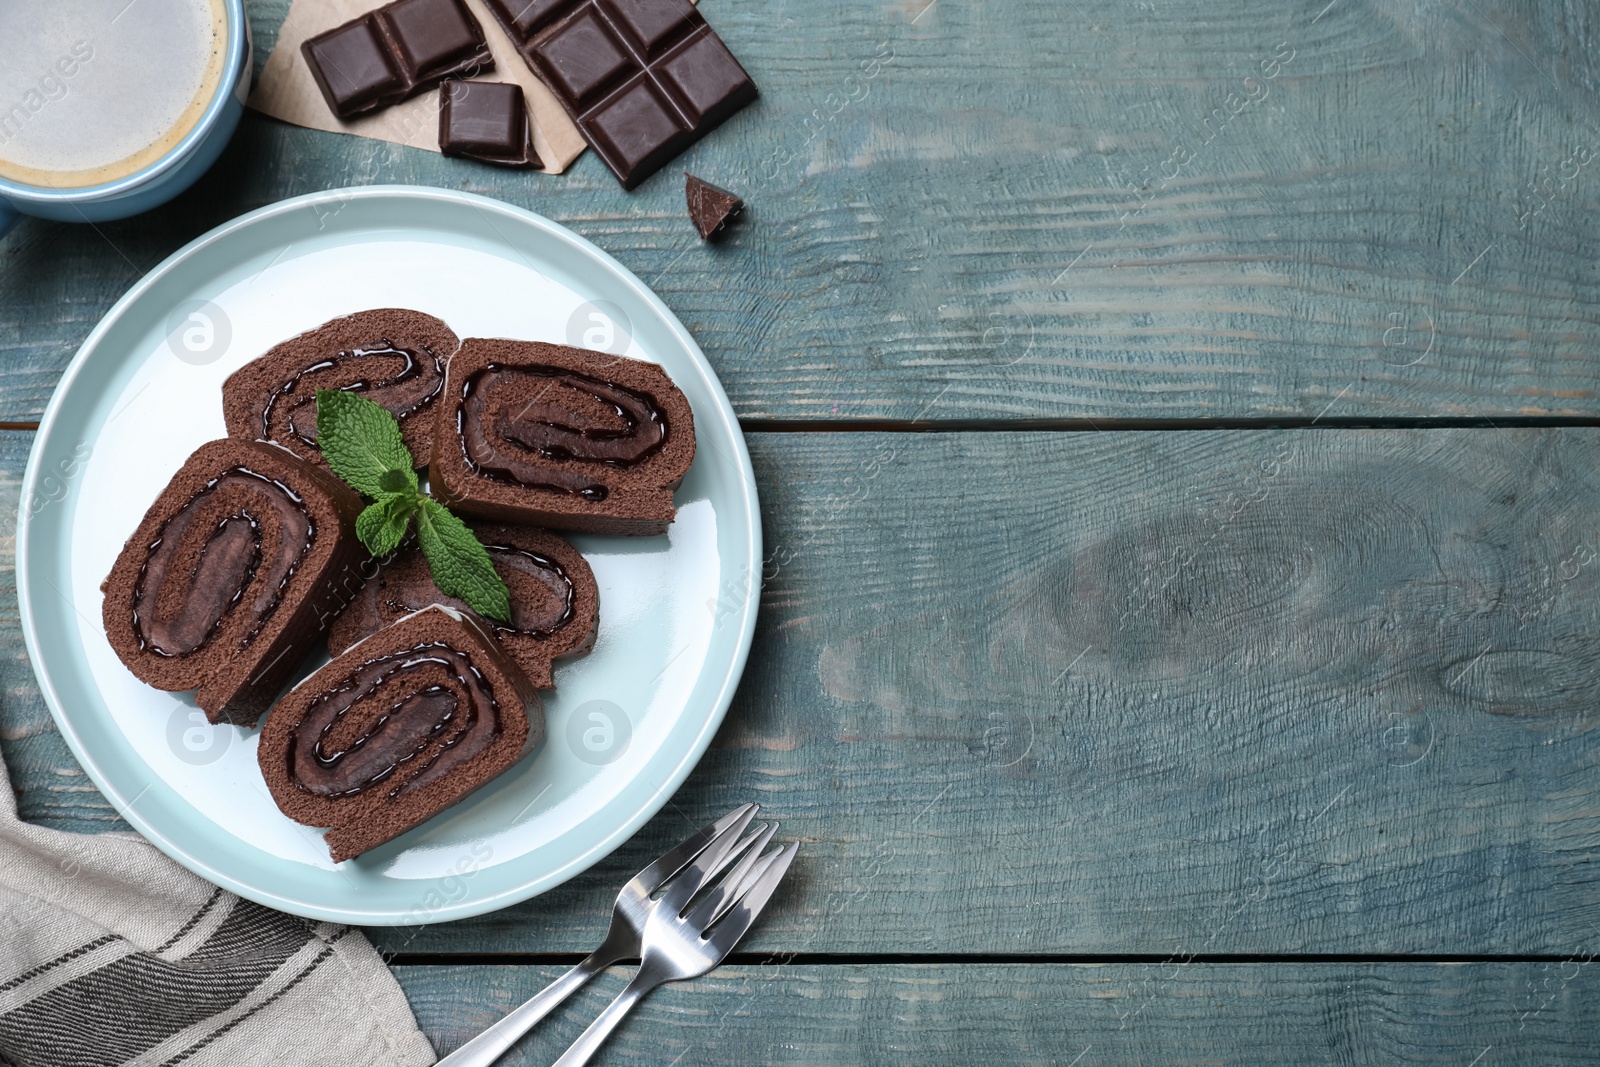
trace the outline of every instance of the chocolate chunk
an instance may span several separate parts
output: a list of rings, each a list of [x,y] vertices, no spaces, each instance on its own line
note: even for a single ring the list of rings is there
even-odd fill
[[[395,104],[433,87],[445,78],[483,74],[493,69],[493,61],[482,29],[461,0],[397,0],[303,42],[302,53],[331,110],[340,118],[349,118]]]
[[[586,653],[593,646],[598,620],[598,588],[589,564],[573,546],[554,534],[529,527],[473,523],[471,527],[509,588],[512,613],[511,624],[479,619],[539,689],[553,688],[552,660]],[[366,584],[350,608],[333,624],[328,637],[329,651],[336,654],[409,613],[437,603],[471,614],[466,604],[439,592],[421,552],[414,545],[407,547]]]
[[[390,51],[374,17],[369,15],[303,42],[302,50],[314,77],[331,109],[340,117],[350,117],[397,101],[404,96],[405,83],[392,61]]]
[[[104,586],[103,621],[112,648],[134,675],[155,688],[170,691],[198,690],[196,702],[212,720],[253,726],[332,620],[361,587],[366,556],[353,531],[361,500],[343,483],[273,444],[226,439],[207,443],[194,452],[156,500],[122,550]]]
[[[326,466],[317,445],[315,392],[319,388],[355,391],[388,409],[400,423],[403,437],[419,469],[429,464],[432,444],[432,412],[443,385],[444,365],[460,344],[445,322],[420,312],[393,308],[370,310],[336,319],[281,343],[232,374],[223,384],[224,417],[230,436],[245,440],[274,440],[316,466]]]
[[[743,200],[729,191],[686,173],[686,195],[688,212],[700,236],[708,240],[722,232],[728,223],[742,214],[745,206]]]
[[[687,399],[658,365],[593,351],[543,343],[495,339],[469,339],[447,366],[446,402],[438,407],[430,481],[433,494],[455,510],[493,520],[607,534],[656,534],[664,531],[675,516],[672,494],[691,464],[695,453],[694,418]]]
[[[433,606],[404,617],[336,657],[284,696],[273,708],[262,727],[258,750],[259,767],[276,803],[289,818],[306,825],[331,827],[325,839],[335,863],[357,856],[421,824],[505,771],[542,743],[545,731],[542,705],[531,683],[471,618],[449,608]]]
[[[506,83],[452,81],[442,84],[439,140],[442,154],[515,167],[543,169],[534,149],[523,92],[519,86]]]
[[[490,8],[536,74],[550,87],[588,141],[626,188],[632,188],[758,95],[755,84],[689,0],[486,0]]]

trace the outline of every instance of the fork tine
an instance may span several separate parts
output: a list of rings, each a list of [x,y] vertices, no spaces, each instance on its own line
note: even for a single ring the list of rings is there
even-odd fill
[[[703,827],[641,871],[631,882],[633,887],[646,895],[653,893],[670,878],[681,871],[714,842],[731,831],[735,837],[760,807],[756,804],[744,804],[709,825]],[[734,830],[735,824],[740,824],[738,830]]]
[[[660,906],[674,914],[681,914],[686,908],[690,899],[706,884],[712,872],[722,867],[755,814],[753,805],[750,810],[712,841],[705,848],[692,862],[673,877],[660,898]]]
[[[762,857],[778,827],[775,822],[749,835],[739,844],[741,850],[748,842],[754,845],[747,849],[735,867],[720,879],[704,899],[694,905],[686,920],[696,930],[703,931],[724,914],[768,867],[778,852]]]
[[[730,888],[730,901],[735,900],[748,889],[766,868],[775,854],[762,857],[779,827],[778,823],[774,821],[764,829],[755,845],[746,855],[737,868],[730,873],[723,883]]]
[[[776,824],[758,823],[752,822],[748,828],[748,832],[740,838],[721,860],[706,871],[704,883],[709,884],[715,880],[737,860],[743,865],[743,857],[749,857],[751,845],[759,841],[754,852],[759,853],[776,828]]]
[[[721,920],[709,931],[708,942],[720,961],[748,931],[762,911],[786,873],[798,849],[799,841],[793,841],[782,850]]]

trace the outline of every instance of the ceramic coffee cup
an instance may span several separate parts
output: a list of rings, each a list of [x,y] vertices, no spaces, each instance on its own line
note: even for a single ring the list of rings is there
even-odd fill
[[[65,221],[94,222],[137,214],[169,200],[192,184],[216,159],[237,127],[250,87],[252,63],[250,34],[242,0],[142,0],[136,5],[109,0],[50,0],[50,4],[0,11],[0,47],[19,50],[0,74],[0,237],[24,215]]]

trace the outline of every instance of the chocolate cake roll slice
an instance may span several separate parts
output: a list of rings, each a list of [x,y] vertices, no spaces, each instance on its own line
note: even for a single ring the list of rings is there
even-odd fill
[[[282,343],[232,374],[223,385],[224,416],[230,437],[276,441],[317,466],[326,466],[317,444],[315,391],[320,388],[354,391],[388,409],[400,423],[403,438],[419,468],[428,466],[431,450],[433,410],[443,385],[445,365],[460,342],[444,321],[416,311],[392,308],[371,310],[336,319]]]
[[[406,616],[337,656],[282,698],[267,717],[260,736],[257,760],[274,800],[289,818],[309,826],[330,827],[325,840],[335,863],[357,856],[419,825],[502,773],[543,742],[543,709],[532,683],[471,617],[447,607],[433,606]]]
[[[360,588],[366,556],[353,530],[360,498],[328,472],[314,468],[275,444],[224,439],[201,445],[172,479],[125,545],[103,587],[103,623],[113,649],[134,675],[156,688],[169,691],[197,690],[196,701],[211,721],[253,726],[338,612]]]
[[[508,587],[512,614],[511,624],[476,617],[476,621],[490,631],[538,689],[553,689],[552,660],[587,653],[593,645],[598,621],[598,592],[593,573],[583,556],[572,545],[554,534],[528,527],[475,523],[470,525]],[[439,591],[425,559],[414,544],[403,550],[365,585],[353,604],[329,629],[329,652],[337,654],[409,613],[437,603],[471,614],[468,605]]]
[[[430,476],[432,493],[454,510],[495,520],[606,534],[655,534],[663,532],[675,516],[672,495],[691,465],[695,451],[693,415],[687,399],[658,365],[593,351],[544,343],[494,339],[467,339],[448,365],[444,402],[440,404]]]

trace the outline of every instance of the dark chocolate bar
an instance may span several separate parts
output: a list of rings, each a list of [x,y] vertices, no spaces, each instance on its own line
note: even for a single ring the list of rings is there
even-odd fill
[[[486,0],[490,8],[536,74],[551,88],[584,136],[625,187],[631,189],[758,95],[755,84],[689,0]]]
[[[462,0],[397,0],[305,41],[300,49],[331,110],[340,118],[350,118],[394,104],[432,88],[445,78],[476,75],[492,70],[494,63],[482,30]]]
[[[523,91],[518,85],[504,83],[453,81],[441,85],[441,99],[439,141],[443,155],[473,159],[506,166],[542,169],[542,164],[534,150]]]

